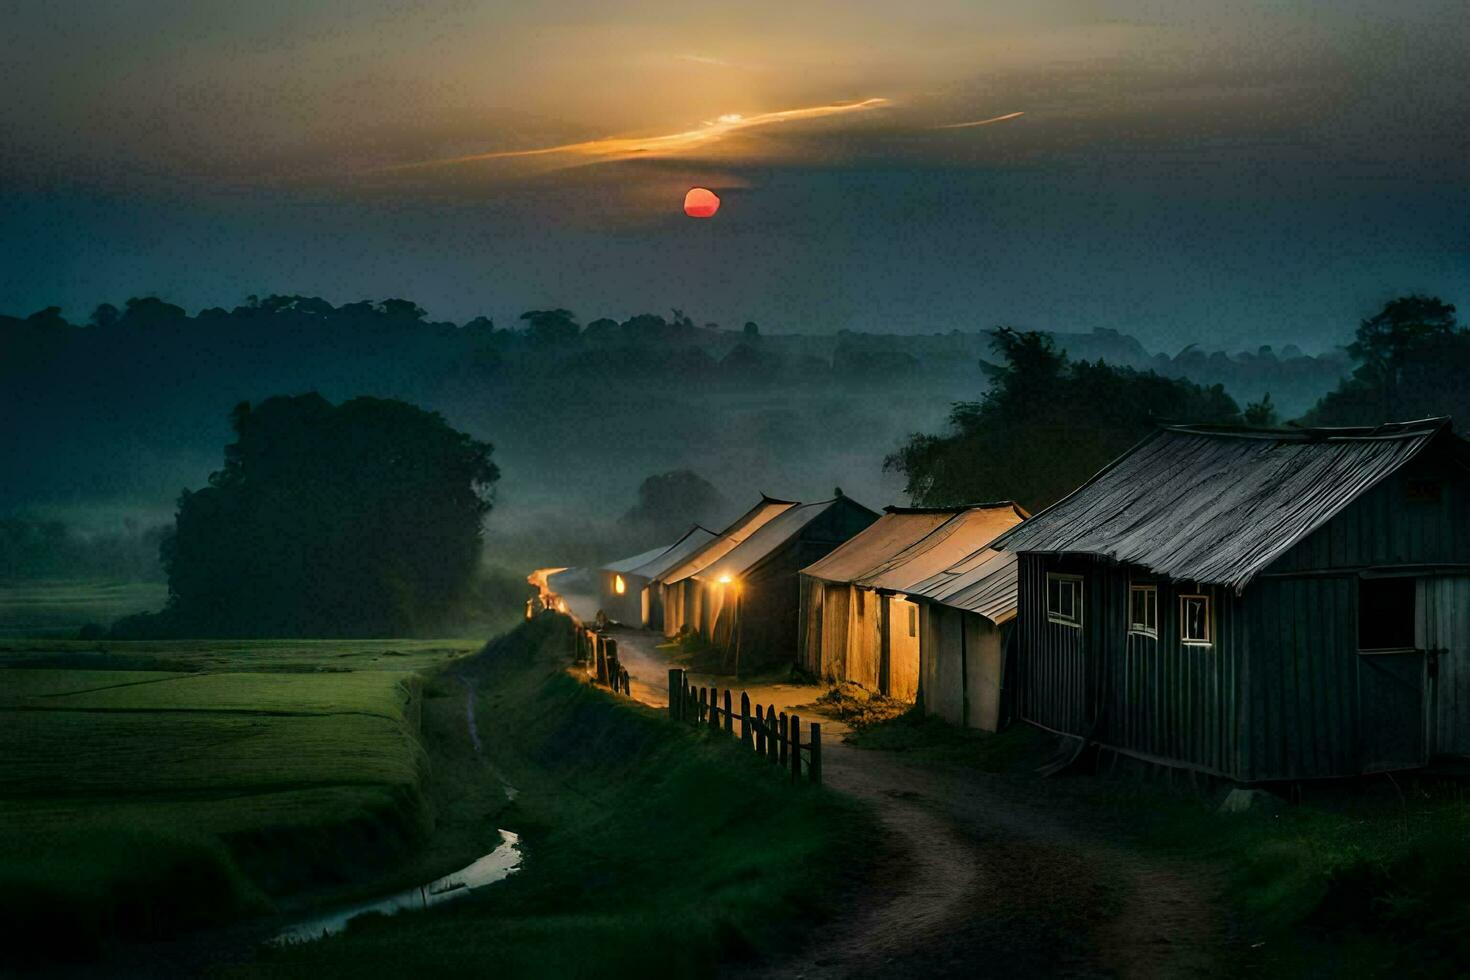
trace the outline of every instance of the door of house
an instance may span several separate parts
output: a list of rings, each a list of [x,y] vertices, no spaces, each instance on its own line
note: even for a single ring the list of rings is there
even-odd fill
[[[1359,578],[1358,583],[1358,659],[1359,741],[1361,768],[1364,773],[1418,767],[1427,761],[1429,682],[1426,652],[1421,643],[1423,582],[1409,577]]]
[[[1470,575],[1426,577],[1420,581],[1418,646],[1426,652],[1430,682],[1430,753],[1437,755],[1470,755],[1470,597]]]

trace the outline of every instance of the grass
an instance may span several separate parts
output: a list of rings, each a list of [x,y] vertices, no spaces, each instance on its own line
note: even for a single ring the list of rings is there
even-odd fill
[[[1317,970],[1336,975],[1364,976],[1409,970],[1418,975],[1458,976],[1470,958],[1470,902],[1463,885],[1470,866],[1470,810],[1462,786],[1401,777],[1406,792],[1402,796],[1384,780],[1308,788],[1309,802],[1241,814],[1222,814],[1194,799],[1155,802],[1142,828],[1151,845],[1211,859],[1228,868],[1228,896],[1245,921],[1260,931],[1271,950],[1267,962],[1281,974]]]
[[[461,665],[477,684],[480,734],[493,764],[520,792],[513,807],[484,817],[521,834],[528,853],[523,871],[471,900],[428,913],[409,913],[356,925],[341,937],[267,955],[234,971],[243,976],[414,975],[493,968],[497,976],[672,976],[705,973],[717,962],[777,949],[809,931],[876,843],[877,832],[866,809],[816,787],[796,786],[723,736],[673,725],[662,715],[588,687],[566,674],[560,617],[543,617],[497,642],[483,655]]]
[[[185,643],[93,643],[11,639],[0,643],[0,831],[0,961],[95,954],[113,940],[157,938],[260,911],[282,896],[343,887],[403,860],[429,837],[434,821],[427,754],[421,739],[421,672],[477,648],[473,641],[352,641]]]

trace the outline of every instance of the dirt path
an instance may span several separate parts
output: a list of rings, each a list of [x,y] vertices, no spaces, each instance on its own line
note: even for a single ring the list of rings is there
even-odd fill
[[[860,895],[797,956],[736,971],[738,975],[807,978],[990,976],[1151,977],[1235,975],[1241,967],[1241,946],[1230,934],[1217,900],[1219,882],[1210,868],[1172,862],[1113,841],[1090,813],[1044,782],[990,776],[970,768],[918,762],[900,754],[854,748],[835,738],[823,740],[826,784],[871,804],[887,836],[874,891]],[[614,630],[635,697],[653,706],[667,706],[667,662],[653,632]],[[821,717],[810,707],[820,687],[771,683],[748,689],[754,698],[783,710],[799,707],[804,718]],[[823,730],[838,737],[846,728],[828,717]],[[729,679],[693,676],[694,683],[724,685]]]

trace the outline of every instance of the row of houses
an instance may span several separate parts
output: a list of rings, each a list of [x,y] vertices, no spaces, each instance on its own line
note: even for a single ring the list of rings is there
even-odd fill
[[[857,683],[959,724],[991,731],[1017,720],[1137,758],[1248,783],[1330,777],[1421,767],[1435,757],[1470,755],[1470,449],[1444,418],[1366,428],[1270,430],[1192,426],[1164,426],[1067,497],[1033,516],[1009,501],[946,509],[887,507],[881,515],[841,495],[812,504],[766,497],[721,532],[693,527],[679,542],[605,568],[602,604],[614,618],[675,634],[697,632],[739,669],[788,660],[823,681]]]

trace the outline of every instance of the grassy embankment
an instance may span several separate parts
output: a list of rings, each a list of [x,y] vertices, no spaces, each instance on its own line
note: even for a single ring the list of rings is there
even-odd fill
[[[268,910],[278,896],[342,885],[395,861],[424,840],[433,824],[434,809],[424,794],[430,767],[419,735],[418,672],[478,648],[477,641],[145,642],[119,643],[0,640],[0,914],[0,956],[18,960],[93,956],[110,940],[158,938]]]
[[[471,900],[434,910],[357,923],[344,936],[269,954],[239,971],[252,976],[423,975],[492,970],[499,976],[690,976],[708,972],[715,961],[775,950],[809,932],[873,849],[877,831],[866,811],[835,794],[796,785],[721,735],[674,726],[658,713],[586,686],[567,674],[561,617],[544,617],[499,640],[485,653],[456,667],[476,684],[478,727],[489,761],[519,792],[513,805],[492,818],[522,835],[527,857],[522,871]],[[465,760],[473,750],[447,743],[452,730],[441,727],[448,698],[427,700],[426,731],[438,739],[434,760],[459,758],[465,787],[486,781]]]
[[[1227,897],[1244,928],[1257,938],[1260,965],[1272,975],[1361,976],[1407,971],[1422,975],[1458,975],[1470,960],[1470,899],[1463,886],[1470,869],[1470,803],[1461,784],[1402,775],[1338,783],[1306,784],[1301,804],[1267,803],[1241,813],[1218,812],[1224,786],[1205,796],[1195,787],[1176,792],[1157,782],[1073,775],[1045,781],[1034,774],[1038,765],[1053,757],[1054,741],[1024,723],[999,734],[963,730],[913,712],[859,731],[855,739],[861,746],[903,752],[921,761],[971,766],[1001,778],[1025,783],[1025,792],[1046,794],[1088,815],[1089,823],[1138,846],[1224,868]]]

